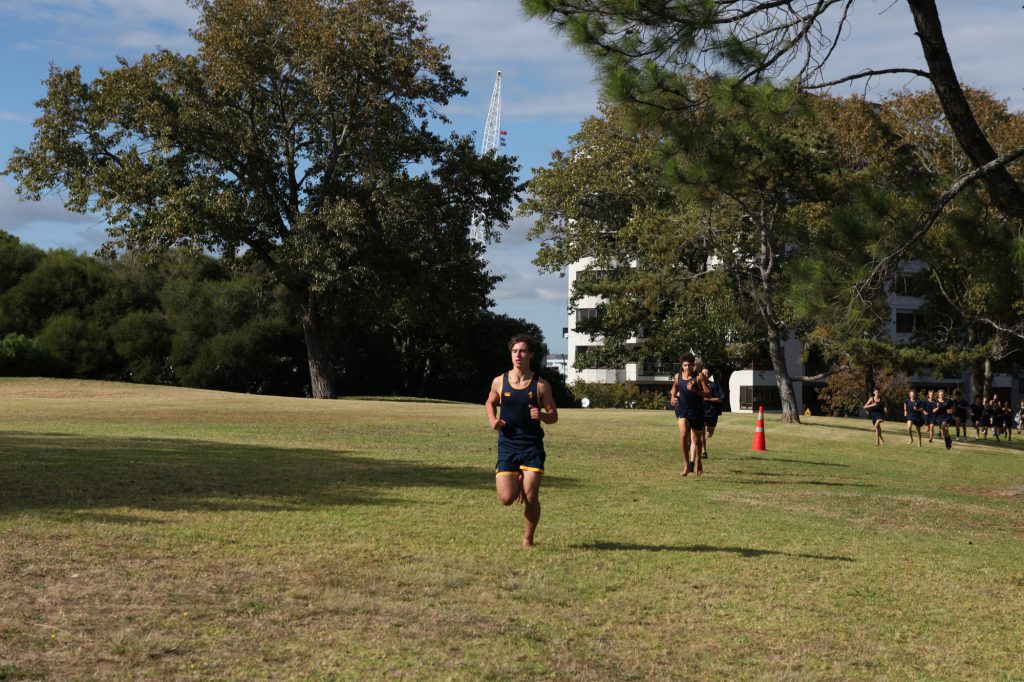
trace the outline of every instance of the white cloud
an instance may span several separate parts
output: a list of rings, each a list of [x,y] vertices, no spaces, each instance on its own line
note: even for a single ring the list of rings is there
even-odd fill
[[[59,222],[73,224],[92,223],[96,222],[96,218],[73,213],[66,210],[57,196],[53,195],[46,196],[40,202],[30,201],[23,201],[7,183],[0,182],[0,229],[10,230],[20,228],[33,222]]]
[[[19,43],[19,49],[32,49],[45,45],[50,49],[59,48],[73,58],[108,56],[112,50],[150,51],[157,46],[178,50],[189,49],[194,43],[186,31],[194,25],[197,15],[184,1],[146,0],[0,0],[0,15],[29,27],[34,24],[45,28],[48,39],[44,41],[25,39]]]

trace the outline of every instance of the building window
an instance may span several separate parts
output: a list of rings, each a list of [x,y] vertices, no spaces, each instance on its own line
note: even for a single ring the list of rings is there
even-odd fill
[[[608,274],[606,271],[597,269],[587,269],[579,272],[576,276],[574,286],[581,290],[590,287],[597,286],[607,279]]]
[[[579,324],[591,320],[595,320],[600,318],[601,314],[599,310],[595,308],[581,308],[576,310],[576,323]]]
[[[896,312],[896,333],[912,333],[923,326],[924,322],[924,316],[918,313],[908,312]]]
[[[740,409],[756,411],[760,406],[767,410],[781,410],[781,398],[777,387],[771,386],[740,386]]]
[[[595,361],[588,361],[582,368],[579,363],[582,356],[592,348],[591,346],[575,346],[574,364],[579,368],[588,369],[598,369],[598,366]]]

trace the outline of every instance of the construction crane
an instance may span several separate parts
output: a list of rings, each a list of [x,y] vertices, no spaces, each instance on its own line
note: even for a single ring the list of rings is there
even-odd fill
[[[497,153],[501,147],[505,147],[507,132],[501,128],[501,90],[502,74],[500,69],[497,73],[491,97],[483,135],[481,139],[479,151],[481,155],[491,152]],[[484,238],[484,231],[479,219],[474,218],[470,228],[470,238],[477,242],[482,242]]]

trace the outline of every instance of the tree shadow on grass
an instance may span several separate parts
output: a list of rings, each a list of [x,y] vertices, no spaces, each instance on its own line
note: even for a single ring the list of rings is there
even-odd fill
[[[732,553],[743,557],[754,558],[764,556],[781,556],[834,561],[851,562],[856,561],[852,557],[783,552],[783,551],[736,547],[718,547],[707,545],[650,545],[601,541],[596,541],[590,543],[571,545],[574,549],[624,551],[669,552],[702,553]]]
[[[846,464],[790,459],[753,456],[746,457],[734,458],[735,459],[746,459],[769,462],[778,462],[804,464],[820,466],[839,467],[847,468],[851,465]]]
[[[846,487],[875,488],[879,486],[873,484],[857,483],[837,481],[799,480],[767,480],[755,478],[743,478],[728,476],[715,477],[725,482],[742,484],[747,485],[803,485],[833,487]],[[742,472],[751,476],[760,476],[760,473]]]
[[[245,511],[286,511],[320,506],[380,504],[404,504],[399,490],[411,488],[478,488],[485,491],[493,485],[489,460],[478,467],[459,467],[405,460],[361,456],[342,450],[291,449],[179,439],[141,438],[107,438],[0,431],[0,514],[30,510],[79,511],[84,520],[129,523],[146,519],[102,510],[130,507],[158,510]],[[572,481],[562,479],[560,485],[572,485]]]
[[[850,424],[821,423],[804,419],[800,422],[802,426],[831,429],[842,429],[860,431],[864,432],[868,437],[873,436],[874,431],[872,422],[865,417],[849,417]],[[905,431],[905,422],[893,420],[886,420],[883,424],[903,426]],[[862,425],[857,426],[858,423]]]

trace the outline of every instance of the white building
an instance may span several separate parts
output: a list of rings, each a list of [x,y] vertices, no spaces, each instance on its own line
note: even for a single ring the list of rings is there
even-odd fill
[[[569,385],[578,380],[596,383],[616,383],[633,382],[642,388],[666,390],[679,366],[675,362],[660,364],[627,363],[624,367],[596,367],[575,369],[576,358],[589,347],[603,345],[601,337],[591,340],[588,334],[576,331],[577,323],[597,315],[600,296],[584,296],[578,302],[576,310],[569,312],[567,329],[568,351],[565,374]],[[782,411],[774,372],[769,363],[755,365],[734,371],[729,380],[728,390],[730,409],[735,412],[752,412],[760,405],[767,411]],[[921,314],[917,311],[926,303],[922,297],[894,293],[890,298],[891,316],[887,332],[894,342],[908,342],[921,322]],[[911,386],[923,388],[961,388],[970,399],[972,393],[970,368],[955,376],[934,376],[927,372],[909,377]],[[996,374],[992,381],[992,390],[1016,407],[1024,395],[1024,379],[1006,374]],[[802,343],[791,337],[782,346],[791,376],[815,375],[824,371],[823,367],[806,367],[801,360]],[[818,404],[816,389],[824,385],[825,381],[811,382],[794,381],[793,386],[800,413],[809,405],[814,412]],[[580,272],[584,271],[593,260],[588,258],[572,264],[567,273],[569,296]],[[629,344],[642,344],[642,337],[630,339]],[[907,272],[914,272],[914,265]]]

